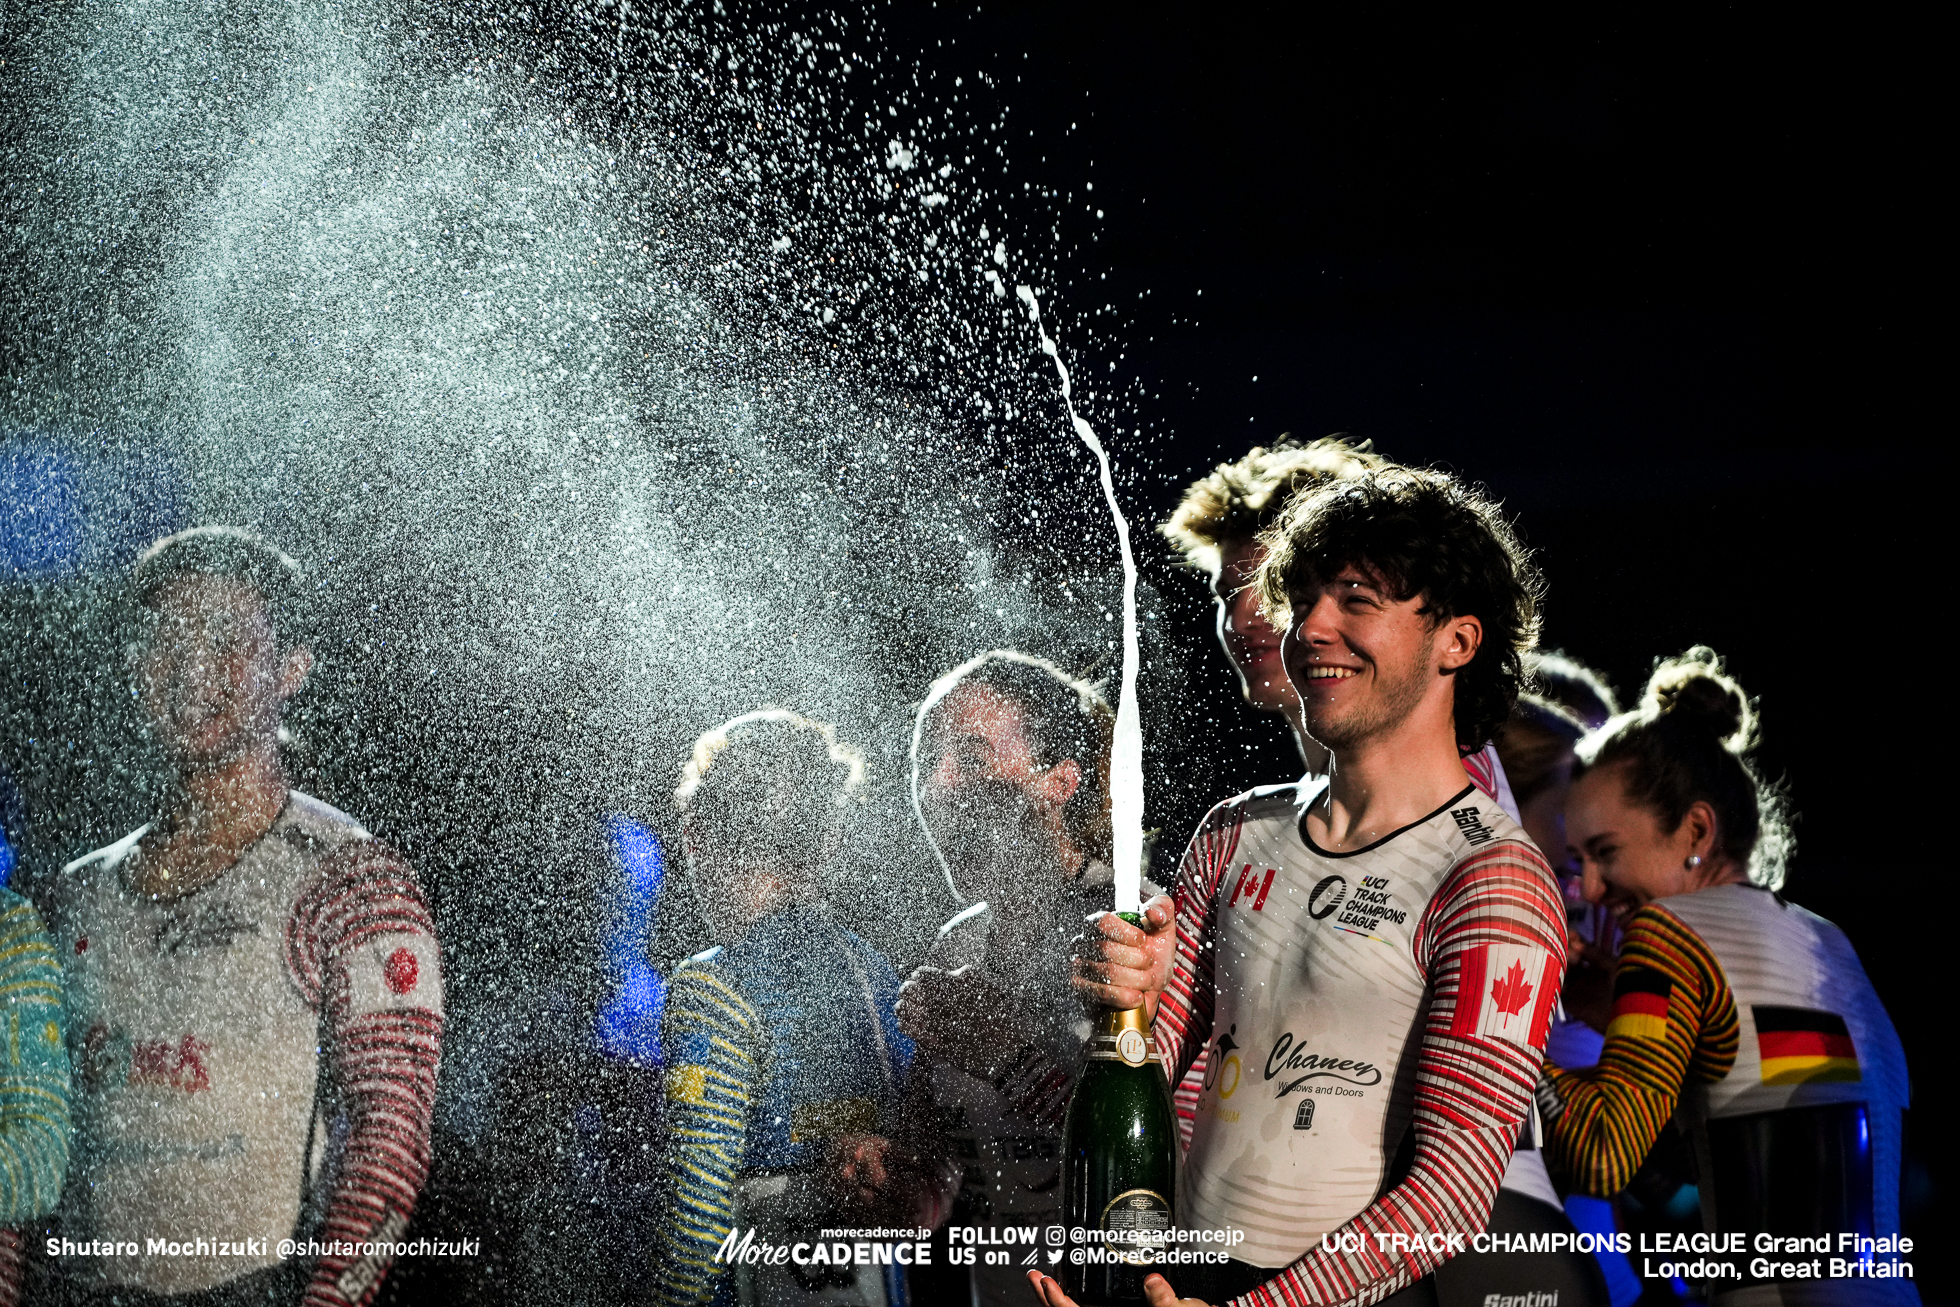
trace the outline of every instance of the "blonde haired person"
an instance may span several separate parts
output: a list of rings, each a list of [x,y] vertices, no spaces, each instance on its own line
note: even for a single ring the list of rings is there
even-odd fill
[[[1205,576],[1216,605],[1216,635],[1239,681],[1242,696],[1256,711],[1280,713],[1286,720],[1309,774],[1325,774],[1327,752],[1306,733],[1300,717],[1300,702],[1278,659],[1280,634],[1266,619],[1251,581],[1267,552],[1257,537],[1272,525],[1297,493],[1334,479],[1351,478],[1389,463],[1371,450],[1370,442],[1350,443],[1343,434],[1301,443],[1284,436],[1272,446],[1256,446],[1238,459],[1220,464],[1188,487],[1177,507],[1159,529],[1191,569]]]
[[[756,1241],[784,1244],[812,1238],[825,1225],[917,1224],[913,1198],[930,1187],[905,1179],[913,1173],[904,1150],[889,1143],[914,1050],[892,1015],[898,980],[886,958],[833,918],[826,905],[827,878],[848,834],[847,815],[860,801],[866,770],[861,756],[826,724],[779,708],[736,717],[699,737],[676,792],[689,882],[718,944],[682,964],[673,977],[663,1020],[666,1113],[651,1299],[654,1303],[820,1301],[838,1307],[885,1307],[895,1267],[729,1266],[716,1253],[733,1230],[754,1228]]]

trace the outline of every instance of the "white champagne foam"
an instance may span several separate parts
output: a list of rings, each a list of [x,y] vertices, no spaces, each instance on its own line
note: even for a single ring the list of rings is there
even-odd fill
[[[1027,285],[1016,286],[1039,336],[1042,351],[1053,360],[1060,378],[1060,392],[1075,432],[1094,454],[1098,462],[1102,489],[1116,528],[1124,578],[1122,594],[1122,652],[1119,695],[1110,770],[1116,910],[1134,912],[1140,907],[1144,798],[1140,718],[1136,693],[1139,653],[1136,595],[1138,575],[1131,546],[1129,526],[1116,497],[1108,453],[1091,425],[1073,408],[1070,376],[1056,345],[1041,323],[1036,293]]]

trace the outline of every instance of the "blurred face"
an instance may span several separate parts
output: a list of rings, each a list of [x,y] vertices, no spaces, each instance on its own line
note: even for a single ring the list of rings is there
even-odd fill
[[[1569,853],[1565,811],[1570,797],[1572,756],[1568,751],[1555,765],[1550,782],[1527,802],[1521,805],[1520,814],[1522,826],[1557,873],[1577,875],[1577,865]]]
[[[682,846],[687,857],[687,881],[692,890],[696,906],[717,942],[726,945],[738,941],[753,923],[770,914],[790,896],[790,887],[783,876],[737,862],[725,862],[689,817],[684,815],[681,822]]]
[[[915,781],[919,808],[930,833],[964,893],[989,900],[1053,888],[1076,869],[1061,864],[1062,808],[1079,787],[1080,773],[1074,758],[1043,768],[1028,741],[1021,705],[983,685],[960,685],[939,702],[926,724]]]
[[[1581,866],[1569,847],[1566,818],[1566,809],[1570,798],[1573,756],[1567,751],[1554,767],[1551,782],[1520,807],[1521,825],[1558,876],[1569,903],[1581,894]]]
[[[1216,636],[1240,679],[1242,695],[1249,704],[1262,711],[1288,712],[1297,702],[1297,695],[1287,677],[1281,655],[1282,634],[1266,620],[1251,582],[1267,551],[1251,539],[1226,543],[1221,549],[1221,567],[1210,581],[1216,604]]]
[[[1572,784],[1566,811],[1566,831],[1572,852],[1581,862],[1586,900],[1606,904],[1620,917],[1651,901],[1693,891],[1701,886],[1701,877],[1686,864],[1698,847],[1697,821],[1684,820],[1674,832],[1664,831],[1658,815],[1627,798],[1623,765],[1592,770]]]
[[[1293,625],[1284,635],[1281,652],[1287,675],[1300,698],[1308,734],[1336,753],[1397,729],[1429,696],[1450,696],[1453,690],[1442,671],[1466,664],[1475,653],[1482,629],[1474,618],[1458,618],[1434,626],[1421,610],[1421,598],[1395,599],[1378,579],[1350,565],[1329,582],[1292,596]]]
[[[302,647],[281,654],[265,603],[255,587],[234,578],[195,573],[176,578],[159,591],[144,613],[145,626],[132,655],[139,700],[150,726],[165,749],[185,767],[217,766],[276,741],[283,704],[303,683],[312,656]]]

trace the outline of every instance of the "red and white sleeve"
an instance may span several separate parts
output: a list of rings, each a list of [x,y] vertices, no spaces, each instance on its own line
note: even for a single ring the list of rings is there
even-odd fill
[[[1238,841],[1239,819],[1230,804],[1222,804],[1207,816],[1185,851],[1172,892],[1176,912],[1178,959],[1170,986],[1160,1003],[1152,1030],[1172,1085],[1182,1147],[1189,1147],[1200,1085],[1190,1073],[1204,1055],[1214,997],[1210,936],[1218,885]],[[1024,1115],[1060,1130],[1074,1082],[1038,1045],[1029,1045],[995,1078],[994,1085]]]
[[[1555,880],[1539,853],[1523,840],[1502,840],[1464,860],[1439,887],[1417,928],[1414,953],[1433,991],[1418,1057],[1413,1107],[1414,1161],[1405,1178],[1330,1238],[1343,1251],[1333,1251],[1326,1240],[1271,1281],[1233,1302],[1235,1307],[1366,1307],[1426,1276],[1450,1254],[1447,1235],[1471,1236],[1483,1230],[1528,1108],[1565,963],[1564,911]]]
[[[1181,861],[1173,893],[1176,916],[1176,959],[1169,985],[1159,1002],[1152,1029],[1169,1081],[1176,1087],[1204,1051],[1210,1035],[1215,999],[1215,934],[1218,891],[1239,841],[1242,817],[1236,805],[1229,802],[1215,807],[1198,827]]]
[[[401,1240],[429,1171],[437,1069],[443,1020],[441,961],[433,921],[412,868],[384,844],[368,839],[329,854],[320,881],[297,904],[287,927],[286,953],[289,970],[305,997],[324,1013],[327,1070],[350,1129],[326,1205],[322,1242],[389,1243]],[[320,1258],[304,1298],[309,1307],[359,1307],[371,1299],[392,1266],[392,1256],[371,1253]]]
[[[1522,821],[1519,808],[1500,758],[1494,745],[1487,744],[1481,750],[1462,756],[1462,765],[1479,791],[1499,804],[1500,809],[1515,821]]]

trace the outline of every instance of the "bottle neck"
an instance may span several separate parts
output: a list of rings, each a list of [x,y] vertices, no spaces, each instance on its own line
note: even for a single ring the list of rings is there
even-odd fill
[[[1100,1013],[1088,1045],[1087,1056],[1091,1061],[1117,1061],[1139,1067],[1149,1061],[1160,1060],[1142,1008],[1120,1010],[1104,1008]]]

